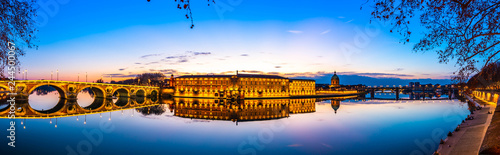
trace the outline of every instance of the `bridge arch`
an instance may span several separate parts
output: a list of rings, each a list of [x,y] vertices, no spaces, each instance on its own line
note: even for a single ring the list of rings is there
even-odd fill
[[[87,88],[90,88],[92,91],[94,95],[94,98],[104,98],[105,96],[105,91],[102,87],[90,86],[85,86],[83,87],[82,87],[79,89],[78,90],[76,93],[78,93],[82,91]]]
[[[138,97],[133,100],[136,104],[137,105],[143,105],[145,102],[145,97]]]
[[[36,88],[47,85],[52,87],[56,89],[56,92],[57,90],[60,96],[60,98],[64,99],[67,98],[65,89],[57,85],[44,83],[45,84],[39,84],[34,86],[30,88],[28,92],[27,91],[28,97]]]
[[[7,85],[0,84],[0,91],[10,91],[10,90]],[[5,90],[2,90],[3,89]]]
[[[60,98],[58,102],[55,106],[50,109],[46,110],[39,110],[32,108],[31,104],[28,101],[28,105],[30,111],[31,110],[36,113],[39,114],[52,114],[63,111],[65,109],[67,100],[65,99]]]
[[[126,97],[119,97],[116,99],[112,99],[117,101],[113,101],[114,105],[118,106],[119,107],[124,107],[128,105],[129,105],[129,103],[130,99]]]
[[[125,88],[121,87],[119,88],[117,88],[113,90],[112,94],[113,96],[116,92],[117,93],[117,97],[129,97],[129,90]]]
[[[105,106],[105,101],[104,103],[105,99],[103,98],[99,98],[95,97],[93,102],[89,105],[85,107],[84,107],[77,103],[77,105],[81,107],[82,109],[91,111],[95,111],[101,109]]]
[[[138,89],[137,89],[135,93],[135,95],[139,97],[143,97],[146,96],[146,90],[145,90],[142,88]]]
[[[153,97],[157,97],[159,92],[157,90],[153,89],[154,90],[151,90],[149,94],[148,95],[148,96]]]

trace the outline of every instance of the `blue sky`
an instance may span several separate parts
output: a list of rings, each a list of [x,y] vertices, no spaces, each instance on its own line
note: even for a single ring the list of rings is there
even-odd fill
[[[99,1],[95,0],[79,1],[49,0],[45,4],[40,3],[39,20],[41,24],[38,34],[38,50],[30,49],[25,57],[21,58],[23,69],[29,69],[29,79],[50,79],[50,73],[59,70],[59,80],[77,80],[79,73],[81,82],[86,71],[90,81],[112,75],[113,79],[126,78],[145,72],[160,72],[177,75],[214,73],[219,74],[233,73],[237,70],[253,73],[275,74],[291,77],[308,77],[317,79],[332,74],[334,70],[343,75],[364,76],[375,78],[431,79],[448,79],[456,68],[451,64],[439,64],[435,52],[415,53],[410,50],[424,30],[417,24],[411,27],[414,32],[410,43],[404,44],[398,43],[401,37],[389,31],[390,25],[376,21],[370,22],[370,11],[369,4],[362,5],[363,1],[320,1],[308,2],[300,1],[220,0],[208,7],[206,1],[193,1],[191,5],[195,27],[190,29],[191,22],[185,18],[185,10],[176,9],[177,3],[172,0],[132,1]]]

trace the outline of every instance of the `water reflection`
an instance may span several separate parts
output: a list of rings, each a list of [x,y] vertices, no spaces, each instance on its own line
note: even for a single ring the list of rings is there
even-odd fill
[[[16,100],[15,108],[16,114],[16,118],[43,118],[66,117],[72,116],[85,115],[115,111],[126,109],[132,109],[152,106],[161,104],[159,100],[150,98],[142,97],[129,98],[127,97],[120,97],[116,99],[94,98],[89,98],[92,96],[83,96],[77,100],[71,100],[59,98],[57,92],[49,92],[41,95],[37,94],[31,95],[28,100]],[[0,118],[7,118],[10,106],[5,99],[1,101]],[[80,100],[89,103],[80,104]]]
[[[341,100],[357,97],[355,96],[328,98],[313,98],[291,99],[266,99],[244,100],[237,100],[233,101],[229,100],[183,98],[163,99],[155,102],[152,98],[140,97],[131,98],[125,97],[120,97],[112,99],[94,98],[86,91],[87,96],[82,97],[86,104],[79,104],[80,100],[70,100],[57,98],[57,91],[47,92],[48,93],[39,94],[29,97],[34,99],[16,101],[16,118],[46,118],[65,117],[117,111],[128,109],[136,109],[136,111],[144,115],[161,115],[169,109],[176,117],[217,120],[229,120],[235,122],[243,121],[266,120],[276,119],[288,117],[292,114],[316,112],[316,102],[331,100],[332,106],[336,113],[339,108]],[[8,116],[8,108],[5,101],[0,112],[0,118],[4,118]],[[41,106],[45,108],[33,108]]]
[[[141,108],[138,108],[135,110],[145,116],[150,115],[161,115],[167,111],[165,107],[165,104],[161,104],[157,105],[154,105]]]
[[[68,145],[74,148],[83,140],[87,140],[87,135],[81,134],[83,130],[91,132],[100,130],[103,122],[115,126],[111,133],[104,133],[101,145],[92,147],[92,154],[142,154],[144,150],[139,148],[149,147],[150,154],[164,154],[166,149],[176,154],[237,154],[239,146],[244,142],[248,144],[249,137],[257,137],[264,131],[272,131],[273,140],[266,144],[259,142],[265,149],[257,150],[257,154],[409,154],[420,147],[413,141],[429,139],[435,129],[440,128],[445,133],[454,129],[468,113],[466,105],[454,100],[419,101],[367,100],[355,97],[329,98],[247,100],[234,101],[226,100],[177,98],[159,100],[155,102],[148,98],[129,98],[124,106],[115,105],[120,98],[114,101],[95,97],[89,105],[83,106],[77,101],[62,100],[64,107],[70,105],[81,106],[75,108],[75,113],[59,116],[51,115],[44,120],[46,113],[38,112],[42,116],[35,119],[16,119],[17,123],[26,125],[26,129],[20,128],[17,139],[21,142],[16,153],[27,154],[68,154],[65,149]],[[98,113],[76,113],[83,109],[88,111],[107,106],[111,108]],[[34,145],[46,148],[42,150],[29,149]],[[114,149],[122,146],[138,146],[125,149]],[[0,123],[8,124],[9,119],[0,119]],[[50,139],[59,143],[46,143],[46,139]],[[41,102],[31,101],[27,105],[39,104]],[[272,127],[279,127],[284,126],[275,132]],[[450,114],[443,118],[443,113]],[[249,149],[249,145],[242,149]],[[446,135],[438,137],[443,139]],[[439,141],[433,143],[438,145]]]

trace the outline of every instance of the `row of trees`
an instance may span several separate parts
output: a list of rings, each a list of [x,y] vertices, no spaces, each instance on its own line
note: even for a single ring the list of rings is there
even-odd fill
[[[492,63],[486,66],[478,73],[471,77],[472,78],[468,81],[467,86],[473,89],[479,88],[494,89],[500,89],[500,62],[496,62],[498,63]]]
[[[158,86],[163,85],[166,81],[167,80],[164,74],[162,73],[144,73],[136,76],[136,77],[132,79],[128,79],[120,81],[111,81],[112,84],[121,84],[140,85],[147,85]],[[98,78],[97,83],[104,83],[103,79],[99,79]]]

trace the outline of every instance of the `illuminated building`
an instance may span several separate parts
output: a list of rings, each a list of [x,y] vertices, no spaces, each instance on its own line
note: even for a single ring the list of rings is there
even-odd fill
[[[289,79],[284,77],[273,75],[247,74],[237,74],[235,75],[188,75],[175,78],[171,78],[175,88],[174,96],[181,97],[193,97],[216,98],[241,98],[239,99],[248,98],[283,98],[297,96],[302,96],[315,95],[315,81],[313,80]]]
[[[314,80],[300,79],[292,79],[291,78],[289,86],[290,85],[289,89],[290,91],[290,96],[296,96],[311,95],[315,95],[315,82]]]

